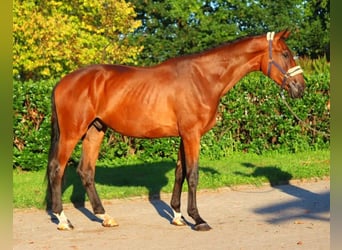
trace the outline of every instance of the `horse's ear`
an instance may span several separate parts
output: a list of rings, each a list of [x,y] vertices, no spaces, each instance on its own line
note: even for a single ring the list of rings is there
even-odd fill
[[[284,40],[288,38],[291,32],[289,29],[285,29],[285,30],[279,32],[278,34],[279,38],[284,39]]]

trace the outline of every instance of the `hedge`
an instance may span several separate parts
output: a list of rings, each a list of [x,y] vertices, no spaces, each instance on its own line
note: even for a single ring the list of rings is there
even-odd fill
[[[327,104],[330,97],[329,86],[330,76],[329,71],[318,73],[313,73],[305,77],[307,87],[303,99],[290,99],[285,92],[287,102],[304,123],[297,120],[282,101],[279,94],[279,87],[271,80],[259,73],[252,73],[242,79],[220,102],[216,126],[201,139],[201,156],[216,159],[229,156],[232,152],[237,151],[251,152],[261,154],[267,151],[292,152],[329,148],[330,142],[330,137],[315,130],[330,134],[330,113]],[[35,82],[31,81],[26,82],[14,81],[13,108],[14,112],[13,117],[13,167],[28,170],[38,170],[46,167],[50,140],[51,91],[57,80]],[[169,138],[149,140],[145,139],[128,138],[108,130],[105,137],[98,160],[111,162],[126,157],[134,157],[147,162],[168,158],[176,159],[179,142],[179,138]],[[81,148],[79,144],[73,154],[71,161],[78,162]]]

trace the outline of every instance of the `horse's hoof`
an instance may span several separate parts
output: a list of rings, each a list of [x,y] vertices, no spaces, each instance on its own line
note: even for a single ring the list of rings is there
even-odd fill
[[[204,222],[205,223],[197,224],[194,226],[194,230],[199,231],[209,231],[211,228],[208,224]]]
[[[107,227],[116,227],[120,225],[112,218],[108,218],[104,220],[103,219],[102,226]]]
[[[106,214],[95,214],[98,218],[102,219],[102,226],[107,227],[114,227],[118,226],[118,224],[110,215]]]
[[[185,221],[181,218],[175,218],[172,220],[172,224],[178,226],[185,226],[186,225]]]
[[[57,229],[63,231],[69,231],[74,229],[74,227],[70,222],[69,220],[67,223],[60,223],[57,225]]]

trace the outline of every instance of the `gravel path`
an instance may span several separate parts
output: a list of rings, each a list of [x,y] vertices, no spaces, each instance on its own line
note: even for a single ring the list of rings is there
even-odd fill
[[[189,226],[177,227],[170,224],[171,216],[171,210],[169,204],[170,194],[162,194],[160,200],[150,201],[146,198],[136,198],[104,201],[104,205],[108,213],[114,217],[120,226],[113,228],[105,228],[93,217],[88,202],[84,208],[76,209],[70,204],[65,205],[65,212],[75,227],[73,231],[58,231],[54,222],[45,211],[34,209],[16,209],[13,213],[13,249],[80,249],[84,250],[109,249],[251,249],[311,249],[330,249],[330,180],[307,182],[296,182],[292,184],[273,187],[265,186],[259,188],[251,187],[238,187],[234,189],[227,188],[214,191],[204,191],[198,192],[198,205],[201,216],[206,220],[213,229],[207,232],[198,232],[191,229],[192,220],[186,214],[187,193],[182,194],[182,208],[183,214],[190,224]]]

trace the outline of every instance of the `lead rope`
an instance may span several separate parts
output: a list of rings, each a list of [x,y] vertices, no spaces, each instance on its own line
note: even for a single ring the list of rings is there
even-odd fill
[[[274,65],[280,70],[284,76],[282,84],[280,93],[282,101],[287,107],[295,118],[305,126],[305,127],[314,132],[322,135],[327,138],[330,138],[330,133],[323,132],[315,129],[311,127],[311,126],[301,119],[296,114],[290,106],[286,100],[285,96],[284,95],[284,89],[287,78],[290,77],[294,76],[298,74],[303,73],[303,71],[300,66],[295,66],[291,68],[286,72],[284,71],[280,65],[273,61],[272,56],[272,43],[274,38],[275,32],[268,32],[266,36],[267,40],[269,43],[269,62],[268,67],[267,74],[270,78],[271,66]]]
[[[282,89],[280,93],[281,97],[281,99],[286,106],[295,118],[305,126],[305,127],[314,132],[322,135],[327,138],[330,138],[330,133],[323,132],[315,129],[315,128],[312,127],[300,118],[296,114],[290,106],[286,100],[285,96],[284,95],[284,89]]]

